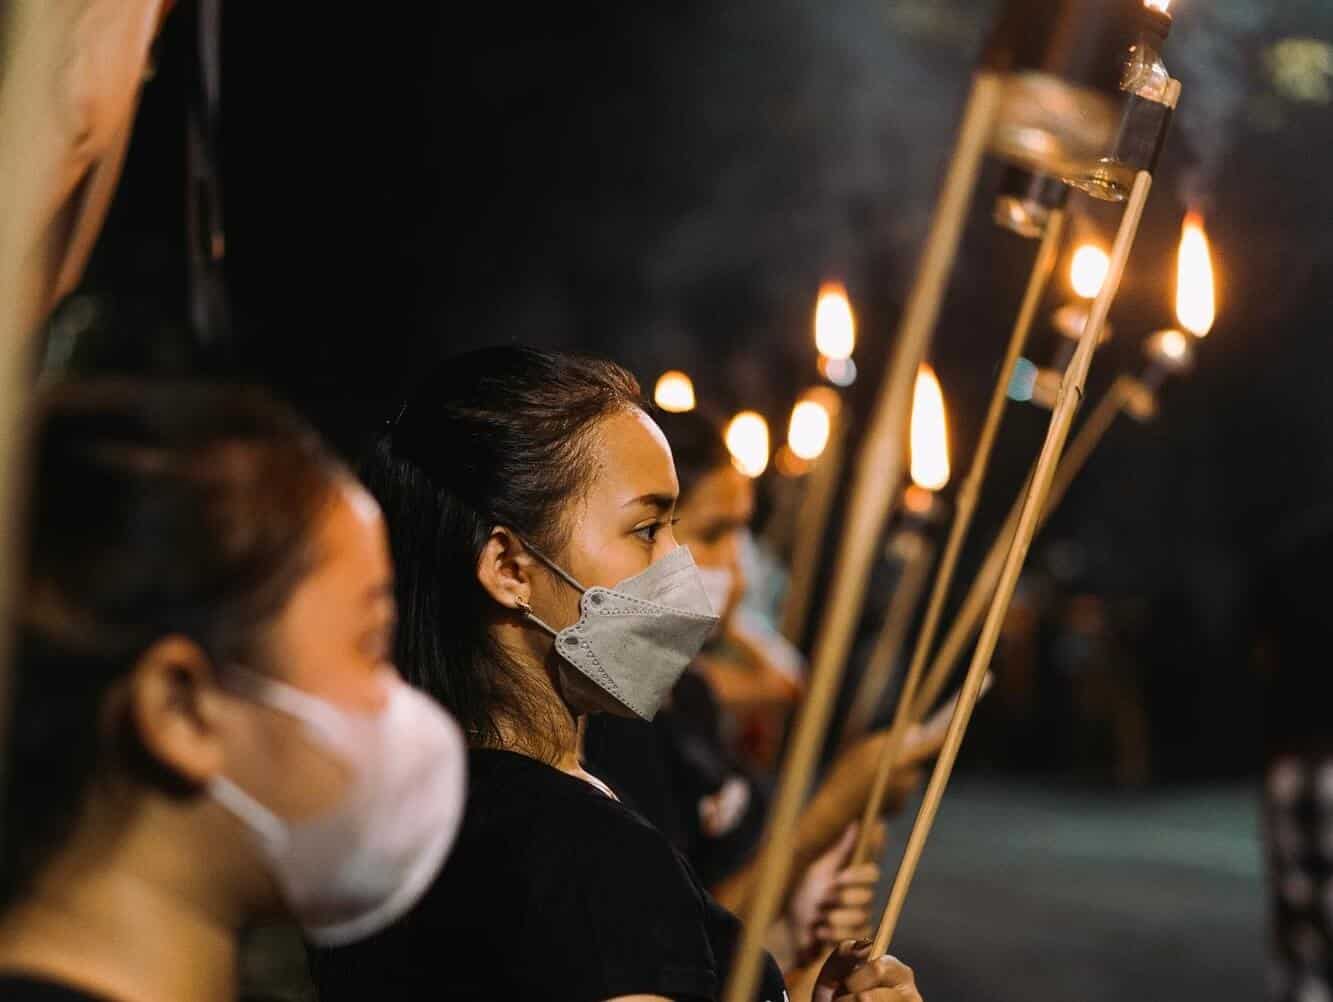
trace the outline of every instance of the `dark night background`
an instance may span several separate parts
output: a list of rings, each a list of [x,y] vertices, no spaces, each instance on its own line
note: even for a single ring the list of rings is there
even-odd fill
[[[101,306],[93,325],[116,330],[113,352],[170,366],[236,368],[280,387],[351,452],[374,431],[419,366],[472,346],[509,339],[610,355],[650,382],[666,367],[691,371],[702,399],[720,410],[756,406],[780,430],[793,397],[816,378],[809,318],[819,281],[842,275],[859,312],[860,407],[874,391],[991,3],[847,0],[828,5],[730,0],[655,7],[599,3],[570,11],[439,11],[407,4],[380,15],[273,13],[269,5],[227,4],[223,41],[223,182],[235,340],[201,355],[184,324],[182,65],[193,56],[188,8],[168,26],[118,203],[85,284]],[[1316,59],[1302,76],[1273,62],[1276,43],[1333,37],[1333,10],[1315,1],[1270,7],[1245,0],[1180,0],[1166,58],[1186,94],[1113,320],[1119,335],[1095,361],[1092,396],[1119,370],[1137,368],[1142,336],[1173,321],[1174,248],[1185,207],[1205,210],[1218,273],[1219,319],[1192,377],[1169,386],[1161,419],[1146,427],[1121,419],[1044,538],[1073,542],[1079,583],[1126,608],[1154,722],[1154,754],[1164,775],[1223,775],[1255,768],[1259,751],[1256,599],[1277,580],[1301,591],[1320,586],[1316,549],[1333,520],[1326,294],[1333,272],[1329,73]],[[931,354],[948,396],[956,471],[968,453],[1034,247],[987,222],[994,168],[986,175]],[[1014,406],[1001,441],[977,538],[999,520],[1043,434],[1045,413]],[[1115,215],[1079,199],[1080,229],[1110,237]],[[1029,353],[1040,361],[1053,350],[1053,335],[1040,331]],[[1049,307],[1068,292],[1056,282]]]
[[[81,294],[63,308],[54,330],[92,328],[73,348],[76,364],[238,372],[274,384],[351,454],[391,415],[396,397],[424,364],[477,345],[514,340],[610,355],[650,384],[665,367],[690,371],[701,399],[720,411],[756,407],[780,434],[795,396],[818,378],[809,323],[819,282],[841,276],[859,312],[857,407],[874,394],[973,64],[995,4],[989,0],[688,1],[667,5],[597,3],[561,8],[397,4],[366,8],[228,3],[224,14],[222,168],[235,339],[225,345],[198,345],[185,324],[183,68],[193,56],[188,6],[166,29],[118,200]],[[1155,789],[1258,776],[1265,748],[1322,737],[1329,698],[1326,556],[1333,533],[1333,353],[1327,335],[1333,284],[1333,6],[1322,0],[1178,0],[1165,62],[1184,83],[1183,100],[1112,321],[1118,334],[1093,363],[1092,399],[1121,371],[1139,369],[1142,338],[1172,322],[1176,241],[1186,207],[1204,211],[1218,277],[1218,321],[1189,377],[1169,383],[1155,424],[1118,423],[1034,551],[1033,565],[1065,588],[1101,595],[1115,611],[1149,717]],[[955,488],[969,453],[1035,247],[989,224],[995,166],[985,175],[931,354],[949,403]],[[1132,949],[1116,908],[1154,900],[1205,941],[1192,956],[1165,929],[1126,918],[1156,962],[1257,966],[1257,911],[1219,906],[1176,871],[1139,869],[1136,884],[1110,862],[1079,877],[1096,914],[1045,909],[1052,954],[1070,922],[1092,928],[1097,950]],[[985,878],[967,869],[989,841],[945,826],[903,947],[960,998],[976,985],[936,970],[920,929],[972,922],[998,943],[1006,921],[986,921]],[[1004,429],[974,539],[995,529],[1043,436],[1046,413],[1014,404]],[[1050,805],[1030,789],[1020,800],[1032,847],[1078,855],[1081,837],[1118,825],[1099,802],[1073,807],[1089,826],[1039,839]],[[1152,818],[1197,809],[1249,831],[1246,799],[1216,802],[1134,802]],[[1256,894],[1257,866],[1226,855],[1253,835],[1208,843],[1238,894]],[[1107,997],[1154,997],[1132,965],[1103,981]],[[1115,213],[1078,199],[1079,231],[1111,236]],[[1004,821],[988,787],[968,788],[959,795],[981,819]],[[1074,974],[1069,984],[1012,997],[1101,998]],[[1016,918],[1037,877],[996,908]],[[1213,997],[1255,997],[1221,973]],[[978,900],[967,917],[952,903],[953,880]],[[1049,359],[1055,335],[1040,331],[1028,355]],[[978,740],[1004,743],[980,714]],[[1196,985],[1161,997],[1204,997]],[[1054,283],[1047,313],[1068,291]],[[1164,819],[1187,833],[1196,820]]]

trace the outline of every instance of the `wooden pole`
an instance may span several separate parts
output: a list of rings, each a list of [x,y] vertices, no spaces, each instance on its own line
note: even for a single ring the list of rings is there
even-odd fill
[[[767,825],[758,865],[756,884],[724,994],[724,1002],[751,1002],[761,969],[765,937],[785,895],[797,818],[811,781],[887,514],[901,481],[906,426],[916,375],[933,330],[1002,94],[1002,80],[993,73],[975,76],[963,119],[876,408],[861,448],[828,606],[816,641],[808,691],[794,730]]]
[[[865,861],[875,821],[883,811],[883,803],[896,767],[925,663],[933,644],[961,551],[978,503],[997,433],[1006,405],[1008,389],[1015,365],[1025,346],[1059,253],[1065,220],[1064,210],[1054,210],[1050,215],[1030,275],[1026,290],[1000,367],[971,466],[958,495],[957,510],[936,575],[925,618],[920,629],[898,701],[898,706],[863,814],[860,837],[852,860],[853,865]],[[896,649],[887,656],[896,657]]]
[[[1014,538],[1006,555],[995,593],[942,748],[911,833],[872,947],[872,955],[878,956],[887,950],[953,767],[1001,629],[1080,400],[1093,355],[1122,278],[1152,184],[1151,173],[1139,171],[1130,192],[1112,250],[1107,277],[1092,306],[1088,322],[1062,382],[1045,440],[1020,511]]]
[[[876,642],[849,709],[840,742],[845,747],[863,735],[870,727],[884,694],[893,678],[895,663],[928,577],[935,549],[921,530],[899,532],[891,546],[903,567],[895,587]]]
[[[846,426],[847,409],[845,405],[834,418],[835,427],[823,455],[815,463],[801,500],[794,529],[795,540],[787,593],[783,606],[781,633],[793,644],[801,644],[809,614],[827,522],[833,506],[842,469],[848,433]]]
[[[969,643],[975,636],[988,603],[994,592],[1004,558],[1012,541],[1024,497],[1031,480],[1030,475],[971,585],[965,600],[922,682],[909,722],[923,719],[940,695],[955,665]],[[1125,405],[1129,383],[1120,376],[1085,420],[1061,460],[1050,489],[1038,527],[1039,531],[1058,507],[1068,489]]]

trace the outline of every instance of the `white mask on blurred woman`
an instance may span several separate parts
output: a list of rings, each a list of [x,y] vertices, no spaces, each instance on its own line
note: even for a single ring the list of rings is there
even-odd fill
[[[459,727],[433,699],[407,685],[391,668],[384,671],[385,706],[376,713],[355,713],[265,675],[234,667],[226,672],[227,685],[244,698],[277,710],[302,722],[310,739],[346,769],[352,779],[335,806],[301,822],[283,819],[223,776],[213,779],[208,792],[250,828],[291,910],[314,944],[339,946],[378,933],[410,909],[433,882],[457,834],[463,813],[465,786],[465,750]]]

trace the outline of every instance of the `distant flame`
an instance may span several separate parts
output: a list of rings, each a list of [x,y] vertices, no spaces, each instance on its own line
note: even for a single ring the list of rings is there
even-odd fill
[[[680,371],[670,370],[662,374],[655,385],[654,402],[665,411],[679,413],[693,410],[696,405],[694,388],[689,376]]]
[[[811,399],[802,399],[794,406],[790,419],[787,440],[791,450],[796,456],[804,460],[814,460],[822,454],[829,440],[831,429],[831,417],[827,409],[818,401]]]
[[[1215,322],[1215,285],[1208,240],[1203,227],[1202,217],[1198,213],[1192,212],[1186,215],[1183,225],[1178,260],[1176,313],[1179,324],[1197,337],[1205,337]]]
[[[843,360],[850,357],[855,347],[855,319],[845,287],[839,282],[826,282],[821,286],[817,301],[814,320],[816,347],[823,356],[835,360]]]
[[[947,483],[950,476],[947,423],[942,391],[934,371],[927,365],[922,365],[917,374],[910,426],[911,462],[910,469],[911,478],[916,485],[927,490],[941,490]]]
[[[770,445],[768,425],[764,418],[754,411],[743,411],[733,417],[725,430],[725,441],[736,469],[746,476],[753,478],[760,476],[768,466]]]
[[[1186,357],[1189,351],[1189,345],[1185,336],[1178,330],[1170,329],[1163,332],[1161,339],[1161,347],[1163,354],[1173,361],[1178,361]]]
[[[1084,299],[1093,299],[1098,295],[1109,268],[1109,259],[1107,253],[1100,247],[1094,244],[1083,244],[1076,249],[1071,262],[1070,279],[1075,292]]]

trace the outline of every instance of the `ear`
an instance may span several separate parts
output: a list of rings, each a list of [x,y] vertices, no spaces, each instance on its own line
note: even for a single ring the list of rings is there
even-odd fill
[[[157,641],[140,657],[130,676],[130,712],[141,742],[154,758],[188,780],[202,784],[220,772],[225,759],[219,726],[220,697],[211,660],[196,643],[182,636],[170,636]]]
[[[493,527],[477,562],[477,577],[482,586],[495,601],[506,608],[517,610],[529,604],[531,589],[531,571],[534,561],[515,532],[502,526]]]

